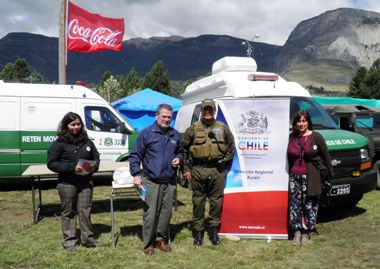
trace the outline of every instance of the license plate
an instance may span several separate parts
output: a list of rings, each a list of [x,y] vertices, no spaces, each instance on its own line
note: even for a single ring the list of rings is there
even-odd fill
[[[331,190],[330,191],[330,195],[332,196],[345,195],[350,194],[350,184],[345,184],[341,185],[336,185],[332,186]]]

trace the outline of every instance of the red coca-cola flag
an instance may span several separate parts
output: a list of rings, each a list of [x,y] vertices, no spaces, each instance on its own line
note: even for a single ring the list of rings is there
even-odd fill
[[[124,19],[107,18],[99,15],[91,13],[75,5],[69,1],[68,12],[67,34],[68,38],[67,47],[68,51],[87,52],[93,52],[103,50],[114,50],[118,51],[122,50],[122,40],[124,33]]]

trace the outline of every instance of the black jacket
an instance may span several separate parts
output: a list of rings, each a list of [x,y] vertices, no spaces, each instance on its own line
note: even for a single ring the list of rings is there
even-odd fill
[[[324,139],[320,133],[313,131],[312,138],[309,150],[305,152],[304,159],[306,163],[306,170],[308,183],[307,188],[307,194],[311,196],[319,196],[321,193],[321,183],[319,166],[321,161],[323,160],[331,176],[333,175],[333,168],[331,164],[331,158],[330,158],[326,143]],[[289,171],[294,163],[296,161],[288,155]],[[289,140],[298,139],[291,135]]]
[[[52,171],[58,173],[58,180],[61,182],[69,182],[67,183],[77,184],[90,181],[91,179],[91,174],[87,176],[83,176],[75,174],[75,168],[77,164],[79,159],[96,160],[95,172],[97,171],[99,166],[99,154],[94,144],[91,140],[87,139],[83,141],[78,142],[78,144],[67,142],[60,138],[59,138],[48,148],[48,154],[47,167]]]

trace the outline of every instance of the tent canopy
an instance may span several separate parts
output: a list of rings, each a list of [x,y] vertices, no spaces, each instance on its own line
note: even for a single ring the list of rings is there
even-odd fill
[[[380,100],[372,99],[362,99],[358,98],[342,97],[329,97],[313,96],[313,99],[317,101],[319,104],[323,106],[328,105],[357,105],[370,106],[378,108],[380,108]]]
[[[173,108],[173,118],[171,126],[174,126],[175,119],[178,111],[182,104],[182,101],[178,99],[158,92],[148,88],[131,95],[123,98],[111,103],[112,106],[119,111],[122,116],[136,129],[139,131],[152,124],[155,120],[155,115],[158,105],[164,103],[171,105]]]

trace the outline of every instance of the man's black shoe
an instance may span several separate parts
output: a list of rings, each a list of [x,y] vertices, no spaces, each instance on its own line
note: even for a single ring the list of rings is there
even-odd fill
[[[211,236],[210,241],[211,239],[212,245],[214,245],[215,246],[220,244],[220,239],[218,235],[218,229],[215,227],[213,227],[211,231]]]
[[[199,247],[203,244],[203,232],[196,232],[194,239],[194,246]]]

